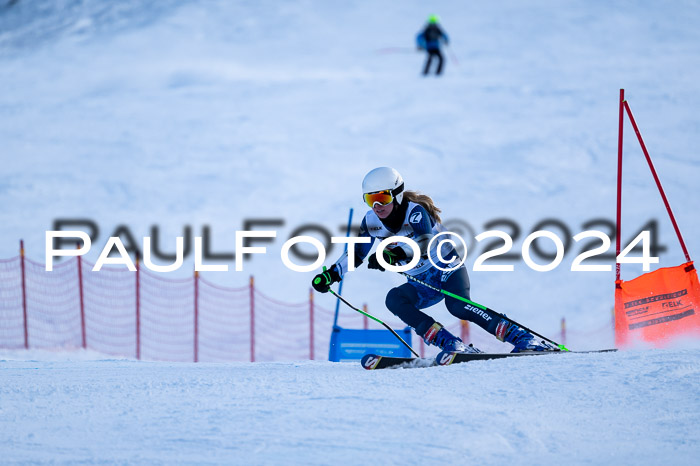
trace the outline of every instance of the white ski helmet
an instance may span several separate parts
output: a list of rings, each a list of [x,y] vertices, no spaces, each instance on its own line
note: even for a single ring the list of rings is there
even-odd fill
[[[403,178],[397,170],[389,167],[379,167],[370,171],[365,177],[362,183],[363,195],[370,193],[375,193],[386,190],[390,191],[397,204],[401,204],[403,198],[404,184]]]

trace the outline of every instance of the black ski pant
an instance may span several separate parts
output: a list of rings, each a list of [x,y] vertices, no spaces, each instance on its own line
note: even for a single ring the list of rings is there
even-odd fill
[[[386,306],[390,311],[408,325],[415,329],[416,333],[422,337],[436,320],[419,309],[428,307],[436,302],[429,299],[426,303],[425,293],[429,293],[430,289],[418,283],[408,282],[389,290],[386,299]],[[454,298],[440,294],[440,296],[444,296],[445,304],[449,312],[457,318],[475,323],[493,335],[496,335],[496,327],[502,318],[491,312],[485,311]],[[465,298],[470,299],[470,283],[466,267],[461,267],[452,273],[442,285],[442,289]]]
[[[425,75],[429,74],[430,68],[432,61],[433,57],[437,57],[438,64],[437,65],[436,74],[439,75],[441,74],[443,66],[443,56],[439,49],[430,49],[426,51],[428,54],[423,73]]]

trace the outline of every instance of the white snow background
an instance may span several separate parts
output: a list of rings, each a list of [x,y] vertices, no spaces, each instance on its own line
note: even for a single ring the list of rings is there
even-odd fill
[[[698,207],[700,108],[700,2],[607,1],[383,2],[265,1],[2,1],[0,14],[0,258],[15,256],[22,237],[29,257],[44,262],[44,234],[57,218],[91,218],[102,231],[87,259],[95,260],[109,233],[124,223],[140,239],[158,224],[166,251],[187,224],[200,236],[203,224],[212,227],[214,251],[233,252],[234,234],[249,218],[281,218],[286,222],[268,253],[247,261],[242,272],[210,273],[206,278],[225,286],[243,286],[252,274],[263,293],[293,303],[305,300],[312,275],[287,271],[278,256],[282,243],[298,225],[317,222],[342,237],[349,208],[354,208],[356,224],[364,211],[359,184],[367,170],[387,164],[400,170],[408,188],[430,193],[446,218],[467,221],[479,234],[492,219],[511,218],[524,230],[513,250],[540,219],[559,218],[576,234],[594,217],[614,220],[619,88],[625,89],[692,256],[700,251]],[[570,464],[694,464],[698,456],[698,342],[684,341],[664,350],[640,349],[612,354],[552,356],[412,370],[365,372],[357,364],[314,361],[244,364],[182,364],[117,360],[93,353],[9,352],[0,353],[0,450],[2,463],[428,464],[457,461],[490,464],[554,461]],[[579,250],[576,244],[555,271],[540,273],[515,260],[515,272],[471,272],[472,298],[547,334],[557,334],[561,317],[581,335],[610,323],[614,272],[576,273],[568,269]],[[674,266],[685,261],[631,128],[626,124],[623,237],[626,241],[650,219],[659,220],[659,242],[667,247],[658,267]],[[451,38],[444,77],[420,77],[424,56],[414,51],[414,37],[430,13],[437,13]],[[393,318],[383,306],[385,292],[403,279],[362,269],[346,278],[344,295],[384,319]],[[608,334],[570,341],[569,347],[582,348],[613,344]],[[440,304],[429,311],[443,322],[452,319]],[[624,279],[639,275],[641,266],[624,266]],[[172,277],[192,274],[192,258]],[[334,308],[332,296],[318,296],[321,306]],[[468,255],[470,271],[481,245]]]

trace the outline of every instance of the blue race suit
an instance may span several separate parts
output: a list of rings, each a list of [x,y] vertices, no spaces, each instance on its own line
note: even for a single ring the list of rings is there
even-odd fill
[[[425,75],[429,74],[430,67],[433,57],[437,58],[438,62],[436,72],[437,75],[441,74],[444,60],[440,49],[441,41],[444,41],[445,45],[449,43],[449,39],[446,33],[436,24],[428,24],[421,33],[418,34],[416,38],[417,46],[421,49],[425,49],[428,55],[424,68],[423,73]]]
[[[367,212],[361,224],[359,236],[372,238],[372,242],[355,245],[353,250],[343,254],[333,265],[341,278],[348,270],[348,254],[354,254],[355,266],[359,266],[369,254],[375,238],[381,240],[393,236],[403,236],[414,240],[421,248],[421,257],[417,265],[405,273],[438,288],[469,299],[470,295],[470,284],[466,268],[463,264],[455,270],[443,271],[433,266],[427,257],[429,253],[434,263],[445,269],[451,268],[450,259],[454,257],[457,264],[460,260],[459,255],[449,243],[444,243],[440,252],[445,261],[439,259],[438,252],[434,245],[428,252],[428,244],[434,235],[445,229],[431,217],[423,206],[413,202],[405,201],[400,205],[394,205],[394,210],[389,218],[382,220],[372,211]],[[496,315],[491,315],[416,282],[410,281],[390,290],[386,298],[386,307],[421,336],[436,322],[433,318],[421,311],[445,299],[445,304],[449,312],[459,319],[472,321],[493,334],[492,327],[496,325]],[[412,259],[413,251],[406,243],[398,243],[395,247],[401,247],[406,253],[407,259],[395,265],[404,265]],[[396,217],[393,222],[389,221],[392,216]],[[393,223],[391,229],[386,223]]]

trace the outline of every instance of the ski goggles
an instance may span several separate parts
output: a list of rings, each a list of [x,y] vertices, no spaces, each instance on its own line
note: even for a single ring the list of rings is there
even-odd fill
[[[369,207],[373,208],[377,204],[384,206],[389,204],[393,201],[394,197],[391,190],[385,190],[376,192],[372,193],[365,193],[363,196],[365,202]]]

